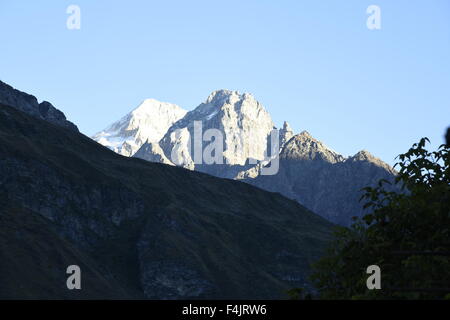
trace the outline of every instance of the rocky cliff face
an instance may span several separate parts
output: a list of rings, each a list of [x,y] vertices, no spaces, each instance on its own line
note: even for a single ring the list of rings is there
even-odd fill
[[[283,126],[279,131],[279,136],[280,142],[279,141],[280,150],[294,135],[294,133],[292,129],[289,124],[285,121],[283,124]]]
[[[272,176],[263,176],[259,174],[258,167],[239,173],[236,178],[267,190],[279,192],[289,198],[297,200],[311,210],[333,222],[347,226],[351,221],[351,217],[360,216],[364,213],[360,199],[362,193],[361,188],[368,186],[374,186],[380,179],[393,180],[395,173],[391,167],[366,151],[361,151],[352,157],[346,158],[329,149],[322,143],[311,136],[308,132],[304,131],[290,139],[283,147],[280,156],[279,172]]]
[[[187,111],[174,104],[167,103],[158,101],[154,99],[146,99],[135,109],[126,115],[121,119],[93,136],[94,140],[118,153],[127,156],[133,156],[139,148],[146,142],[154,143],[158,143],[159,141],[173,124],[185,115]]]
[[[259,161],[265,159],[268,145],[267,139],[271,131],[275,128],[271,117],[261,104],[250,93],[241,94],[237,91],[219,90],[210,94],[206,101],[193,110],[189,112],[180,120],[170,127],[160,142],[161,147],[167,157],[177,164],[186,168],[193,169],[223,177],[230,177],[237,171],[236,166],[240,169],[251,161],[255,164]],[[203,155],[212,139],[204,136],[211,129],[216,129],[221,133],[222,145],[222,165],[218,166],[214,164],[207,163]],[[195,124],[201,125],[201,130],[196,131]],[[200,143],[200,148],[196,149],[195,143]],[[200,161],[196,159],[200,155]]]
[[[42,119],[54,124],[76,131],[79,129],[71,122],[67,120],[64,114],[53,106],[49,102],[45,101],[38,103],[38,100],[32,95],[20,91],[1,81],[0,82],[0,103],[13,107],[37,118]]]
[[[303,131],[292,139],[291,139],[284,145],[280,154],[280,159],[303,160],[311,161],[316,160],[323,161],[329,163],[336,163],[344,160],[344,156],[340,155],[328,148],[321,142],[312,137],[307,131]]]
[[[169,299],[193,298],[254,299],[284,298],[286,289],[299,286],[308,287],[307,277],[310,263],[321,255],[329,240],[332,225],[296,202],[237,181],[222,179],[176,167],[120,156],[81,134],[35,118],[0,103],[0,257],[7,257],[8,263],[0,263],[0,296],[22,298],[136,298]],[[68,293],[65,284],[67,263],[80,265],[86,277],[82,290],[76,293]],[[20,279],[33,279],[20,282],[21,286],[13,286]],[[15,219],[20,216],[28,219]]]
[[[161,163],[170,165],[174,165],[165,155],[159,144],[160,143],[156,143],[147,141],[147,142],[142,145],[139,149],[133,156],[133,157],[142,159],[151,162]]]
[[[296,136],[286,121],[278,131],[280,170],[275,175],[262,177],[261,173],[277,152],[272,152],[270,134],[275,127],[270,115],[258,101],[250,94],[227,90],[219,90],[210,94],[206,101],[169,126],[166,133],[158,136],[161,140],[156,139],[142,146],[133,156],[150,161],[181,166],[188,169],[207,173],[215,176],[240,180],[274,192],[278,192],[301,203],[307,207],[330,220],[344,225],[350,222],[350,217],[362,215],[362,205],[359,201],[361,188],[376,184],[381,177],[388,180],[393,178],[395,173],[387,164],[364,151],[359,152],[354,156],[347,158],[333,151],[305,131]],[[207,134],[212,128],[223,142],[222,149],[210,150],[217,138]],[[222,163],[208,163],[205,154],[221,154]],[[129,145],[137,145],[136,134],[132,134],[133,140],[127,142],[127,152],[117,152],[128,155],[136,150]],[[144,130],[146,124],[137,123],[135,129]]]

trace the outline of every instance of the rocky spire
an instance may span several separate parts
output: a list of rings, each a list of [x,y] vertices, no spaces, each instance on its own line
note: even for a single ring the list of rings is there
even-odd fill
[[[281,128],[279,132],[280,138],[280,148],[282,148],[284,144],[290,140],[294,135],[293,131],[287,121],[284,121],[282,129]]]

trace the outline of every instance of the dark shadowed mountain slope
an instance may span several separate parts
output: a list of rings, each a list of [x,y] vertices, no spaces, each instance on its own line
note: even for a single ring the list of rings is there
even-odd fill
[[[49,221],[40,215],[2,198],[0,202],[0,299],[32,299],[36,298],[47,299],[57,298],[66,299],[96,299],[143,298],[142,294],[138,291],[129,290],[127,285],[108,275],[89,253],[77,247],[70,241],[60,236],[56,227]],[[82,290],[68,290],[66,284],[66,275],[64,271],[70,265],[77,263],[82,271]]]
[[[391,167],[365,150],[359,152],[353,156],[346,158],[336,153],[311,136],[308,132],[304,131],[290,139],[283,147],[280,154],[279,172],[275,175],[269,176],[259,175],[258,168],[249,170],[240,174],[239,179],[266,190],[279,192],[289,198],[297,200],[306,207],[335,223],[346,225],[350,223],[353,216],[363,216],[363,203],[360,202],[360,198],[363,193],[362,188],[369,186],[373,186],[381,179],[393,181],[395,173]]]
[[[78,132],[78,128],[71,122],[67,120],[63,112],[57,109],[50,103],[46,101],[39,103],[36,97],[27,93],[20,91],[5,83],[0,80],[0,103],[13,107],[35,117],[70,129]]]
[[[0,208],[0,269],[5,276],[0,277],[0,295],[4,298],[70,298],[74,295],[64,291],[67,264],[78,264],[82,269],[82,289],[76,298],[128,298],[141,297],[161,299],[196,298],[283,298],[285,289],[298,286],[307,287],[306,278],[309,271],[309,264],[320,256],[330,236],[331,224],[294,201],[275,193],[271,193],[241,182],[222,179],[176,167],[120,156],[79,133],[30,116],[11,107],[0,105],[0,193],[3,204]]]

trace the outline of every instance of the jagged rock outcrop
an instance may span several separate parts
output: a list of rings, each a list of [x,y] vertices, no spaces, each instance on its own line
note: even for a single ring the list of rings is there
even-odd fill
[[[148,141],[142,145],[139,149],[133,156],[133,157],[138,158],[152,162],[161,163],[170,165],[174,165],[165,155],[158,143],[155,143]]]
[[[362,205],[359,201],[361,188],[376,184],[379,178],[392,179],[395,174],[391,167],[364,150],[351,157],[346,158],[332,150],[305,131],[295,135],[287,121],[278,131],[279,151],[279,172],[272,176],[261,177],[261,172],[272,163],[271,159],[277,155],[276,151],[272,152],[270,134],[275,127],[270,115],[258,101],[250,94],[227,90],[218,90],[210,94],[206,101],[171,125],[158,143],[155,139],[148,144],[143,144],[137,153],[132,145],[139,145],[135,133],[116,151],[125,155],[130,155],[150,161],[177,165],[192,170],[204,172],[219,177],[235,179],[254,184],[264,189],[280,193],[303,204],[315,212],[334,222],[345,224],[350,223],[350,217],[362,214]],[[214,129],[217,136],[223,140],[222,148],[214,151],[214,155],[220,152],[223,163],[209,163],[205,156],[212,155],[211,147],[218,137],[204,136],[209,129]],[[137,123],[133,130],[145,130],[146,123]]]
[[[290,140],[294,135],[294,133],[287,121],[284,121],[283,126],[279,131],[279,137],[280,141],[279,145],[280,149],[284,146],[284,144]]]
[[[328,148],[321,142],[312,137],[307,131],[303,131],[288,142],[283,148],[280,154],[280,159],[303,160],[321,160],[330,163],[334,163],[342,161],[345,158]]]
[[[257,162],[265,159],[268,146],[268,137],[274,128],[274,124],[269,114],[259,102],[250,94],[227,90],[219,90],[211,93],[207,100],[174,124],[160,141],[160,145],[166,156],[178,165],[223,177],[230,177],[250,163],[256,164]],[[210,129],[216,129],[220,132],[223,143],[222,157],[223,165],[210,164],[205,161],[196,161],[195,156],[196,150],[194,144],[201,143],[200,152],[200,160],[204,160],[202,155],[210,142],[203,142],[203,134]],[[200,123],[202,130],[195,133],[195,122]]]
[[[279,159],[279,172],[275,175],[260,175],[260,166],[240,173],[235,177],[238,179],[270,191],[279,192],[289,198],[297,200],[306,207],[333,222],[347,226],[351,221],[351,217],[360,216],[364,213],[360,199],[363,187],[374,186],[380,179],[393,180],[395,172],[391,167],[365,150],[359,152],[352,157],[346,158],[328,148],[321,142],[311,136],[308,132],[304,131],[290,139],[283,147]]]
[[[50,103],[46,101],[39,103],[35,96],[25,93],[15,89],[11,86],[1,81],[0,82],[0,103],[13,107],[37,118],[45,120],[51,123],[59,125],[78,132],[78,128],[71,122],[67,120],[63,112],[57,109]]]
[[[122,155],[129,156],[133,156],[145,142],[158,143],[159,141],[173,124],[185,115],[187,111],[174,104],[162,102],[152,99],[145,99],[139,106],[119,120],[93,136],[94,140],[118,153]]]

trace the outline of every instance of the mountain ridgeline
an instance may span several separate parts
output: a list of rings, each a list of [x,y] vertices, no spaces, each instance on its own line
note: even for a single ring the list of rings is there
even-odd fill
[[[129,145],[134,145],[137,150],[134,154],[126,154],[149,161],[181,166],[185,168],[210,174],[219,177],[240,180],[267,190],[280,193],[289,198],[297,201],[309,209],[335,223],[349,225],[352,217],[364,215],[362,205],[359,201],[362,194],[361,188],[375,185],[380,179],[393,180],[395,172],[391,167],[364,149],[353,156],[345,157],[333,151],[305,131],[296,135],[286,121],[280,130],[276,128],[269,114],[261,103],[250,94],[226,90],[218,90],[210,94],[206,100],[193,110],[188,112],[180,112],[180,107],[166,103],[160,103],[167,109],[161,119],[161,112],[154,112],[154,106],[147,106],[145,101],[136,110],[146,109],[148,112],[140,112],[138,116],[128,116],[92,137],[97,141],[109,147],[116,141],[124,141],[122,149]],[[223,142],[222,157],[224,163],[206,163],[195,161],[195,148],[194,144],[198,137],[211,129],[219,130]],[[139,132],[150,131],[155,123],[166,123],[166,132],[160,138],[126,135],[117,138],[117,132],[123,132],[141,122],[146,124],[139,128]],[[271,135],[274,129],[278,131],[278,148],[274,151]],[[275,174],[265,175],[262,171],[273,164],[279,167]],[[207,150],[209,143],[202,143],[201,154]],[[173,113],[180,115],[177,120],[172,116],[164,117]],[[195,129],[196,123],[201,125],[201,131]],[[278,154],[278,159],[272,159]]]
[[[120,155],[78,132],[58,111],[51,110],[60,117],[45,117],[36,100],[10,87],[2,86],[8,90],[1,91],[0,107],[0,298],[51,299],[142,299],[217,299],[271,299],[286,298],[286,290],[295,287],[309,288],[310,264],[320,257],[331,238],[332,224],[307,209],[297,202],[239,181],[224,179],[178,167]],[[66,267],[77,264],[82,269],[82,290],[68,290],[66,286]],[[162,152],[157,142],[150,151]],[[139,143],[155,143],[144,137]]]
[[[1,81],[0,82],[0,103],[11,106],[36,117],[47,121],[70,129],[78,132],[78,128],[71,122],[67,120],[63,112],[57,109],[50,103],[46,101],[39,103],[34,96],[15,89],[9,85]]]

